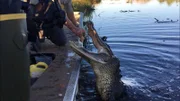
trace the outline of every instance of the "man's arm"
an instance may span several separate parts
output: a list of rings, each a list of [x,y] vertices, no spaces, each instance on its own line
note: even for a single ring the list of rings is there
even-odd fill
[[[75,34],[79,37],[81,42],[85,41],[84,40],[84,38],[85,30],[81,28],[77,27],[67,18],[66,19],[65,26],[66,26]]]

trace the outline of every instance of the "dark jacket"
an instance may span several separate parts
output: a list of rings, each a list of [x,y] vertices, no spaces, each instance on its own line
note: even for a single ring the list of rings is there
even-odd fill
[[[29,41],[36,41],[39,30],[42,29],[44,30],[51,29],[55,26],[60,27],[58,28],[62,28],[66,20],[65,16],[65,12],[53,2],[50,0],[48,1],[50,2],[46,2],[44,6],[40,12],[36,12],[35,7],[34,5],[30,5],[27,7],[26,7],[27,5],[23,8],[28,8],[27,13],[27,27],[29,34]],[[50,36],[47,32],[46,35],[48,37]],[[50,7],[48,7],[48,4],[51,3]]]

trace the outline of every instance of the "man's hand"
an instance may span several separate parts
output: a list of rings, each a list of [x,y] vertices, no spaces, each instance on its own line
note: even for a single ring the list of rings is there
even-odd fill
[[[85,30],[82,28],[78,28],[77,26],[77,28],[72,30],[73,33],[80,38],[80,41],[83,42],[85,38],[84,39],[85,34]]]

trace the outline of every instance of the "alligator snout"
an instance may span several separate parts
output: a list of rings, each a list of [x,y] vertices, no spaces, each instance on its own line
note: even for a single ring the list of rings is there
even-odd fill
[[[90,63],[92,68],[93,68],[96,78],[96,85],[98,93],[101,95],[102,100],[107,101],[119,101],[121,94],[122,96],[123,90],[124,88],[122,80],[121,82],[120,68],[119,70],[120,64],[120,62],[118,58],[114,56],[113,52],[112,51],[108,46],[107,44],[102,41],[94,27],[92,22],[88,22],[87,25],[88,29],[88,33],[89,35],[92,39],[94,46],[97,48],[98,52],[99,53],[95,53],[91,52],[80,46],[77,46],[74,42],[70,41],[70,45],[73,51],[83,58],[89,63]]]

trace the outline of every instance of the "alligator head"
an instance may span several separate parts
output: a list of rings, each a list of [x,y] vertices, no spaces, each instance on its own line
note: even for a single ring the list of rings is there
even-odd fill
[[[89,51],[82,47],[75,44],[74,42],[70,41],[70,45],[73,51],[80,56],[90,63],[92,68],[93,68],[96,78],[96,84],[97,90],[99,93],[103,101],[115,101],[119,98],[123,91],[123,84],[121,80],[120,81],[121,76],[120,75],[120,71],[119,66],[120,68],[120,63],[119,59],[115,57],[109,46],[101,40],[93,26],[93,24],[92,22],[88,22],[87,25],[88,29],[88,33],[89,35],[92,39],[94,46],[98,49],[98,53],[94,53]]]

